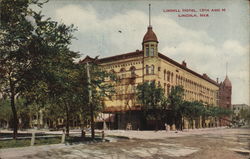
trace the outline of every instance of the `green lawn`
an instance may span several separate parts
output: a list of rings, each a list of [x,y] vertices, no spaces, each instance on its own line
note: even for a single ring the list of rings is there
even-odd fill
[[[30,146],[30,141],[32,140],[28,139],[19,139],[15,140],[8,140],[0,141],[0,149],[5,148],[21,147]],[[40,145],[53,144],[57,144],[61,142],[61,138],[60,137],[56,137],[54,138],[48,138],[36,139],[35,141],[35,145]]]
[[[15,140],[11,139],[13,140],[8,140],[0,141],[0,149],[6,148],[23,147],[30,146],[31,140],[32,139],[19,139]],[[61,143],[61,138],[59,135],[58,137],[54,137],[46,138],[35,139],[35,142],[34,146],[38,145],[42,145],[57,144]],[[86,137],[84,141],[81,137],[66,137],[65,142],[65,143],[69,144],[82,143],[87,141],[91,141],[91,139],[90,137]],[[101,138],[96,138],[95,141],[102,141]]]

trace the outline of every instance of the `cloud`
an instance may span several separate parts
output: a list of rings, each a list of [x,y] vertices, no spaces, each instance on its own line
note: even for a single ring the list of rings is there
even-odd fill
[[[97,17],[96,18],[96,13],[94,9],[90,6],[85,7],[85,8],[75,5],[69,5],[65,6],[56,10],[55,15],[56,13],[56,19],[63,22],[68,25],[73,24],[78,27],[79,30],[77,31],[81,32],[85,32],[90,30],[94,30],[98,29],[99,24],[98,26],[99,21]]]
[[[247,86],[249,86],[249,46],[244,46],[238,41],[231,39],[226,40],[220,44],[203,30],[194,30],[183,27],[174,20],[166,16],[152,16],[153,29],[157,36],[159,41],[159,51],[164,54],[179,62],[183,60],[187,62],[188,67],[196,71],[201,74],[205,72],[215,80],[217,76],[222,80],[224,80],[226,72],[226,61],[229,65],[228,74],[235,90],[242,90],[238,93],[233,93],[233,102],[236,103],[249,102],[248,96],[243,94],[249,93]],[[136,10],[128,10],[123,13],[116,13],[106,18],[104,16],[100,16],[92,6],[67,5],[61,8],[60,8],[55,11],[55,16],[57,20],[60,20],[67,24],[75,24],[78,28],[78,32],[75,33],[78,40],[73,42],[73,49],[92,56],[101,55],[102,57],[120,54],[133,51],[137,49],[141,49],[141,42],[147,28],[148,17],[146,13]]]

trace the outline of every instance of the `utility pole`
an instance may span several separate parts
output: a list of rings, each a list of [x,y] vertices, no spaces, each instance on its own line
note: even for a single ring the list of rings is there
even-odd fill
[[[89,100],[90,115],[91,117],[91,135],[92,141],[95,137],[95,135],[94,128],[95,130],[94,121],[94,115],[93,111],[92,98],[91,82],[91,78],[89,68],[89,62],[86,63],[87,74],[88,84]]]

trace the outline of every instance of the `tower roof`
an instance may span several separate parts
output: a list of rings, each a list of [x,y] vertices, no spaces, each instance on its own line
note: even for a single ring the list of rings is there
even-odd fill
[[[226,76],[226,77],[224,81],[223,80],[223,85],[227,87],[232,87],[231,81],[229,79],[227,75]]]
[[[147,31],[145,35],[144,34],[143,43],[148,42],[157,42],[158,44],[158,40],[156,34],[153,32],[152,27],[153,26],[149,26]]]

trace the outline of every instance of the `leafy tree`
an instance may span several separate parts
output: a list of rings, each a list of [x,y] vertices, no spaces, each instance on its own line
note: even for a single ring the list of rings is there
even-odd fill
[[[146,83],[139,84],[137,87],[137,96],[139,101],[142,105],[142,109],[144,118],[154,120],[156,121],[156,127],[154,128],[158,129],[158,122],[164,117],[164,113],[167,107],[166,102],[166,98],[165,98],[163,89],[161,87],[157,87],[155,83],[156,82],[144,82]]]
[[[184,102],[181,109],[182,115],[190,120],[192,125],[193,125],[193,120],[203,115],[203,113],[205,108],[203,104],[204,103],[202,103],[198,101],[184,101]]]
[[[176,86],[172,87],[171,91],[168,97],[169,109],[172,111],[174,120],[173,118],[172,124],[174,122],[178,129],[182,129],[182,117],[184,112],[183,108],[184,99],[183,101],[184,91],[183,87],[178,85],[179,86]]]
[[[10,104],[9,100],[7,100],[3,98],[1,99],[0,100],[0,122],[3,124],[7,124],[5,125],[7,129],[8,127],[9,129],[9,126],[10,122],[13,117],[12,116],[11,107],[10,109]]]
[[[19,97],[19,98],[16,99],[17,119],[18,118],[20,122],[19,127],[20,128],[27,128],[29,125],[29,108],[25,105],[26,103],[24,99]],[[6,127],[9,128],[9,126],[13,126],[13,116],[10,105],[10,101],[11,100],[2,98],[1,100],[0,98],[0,120],[7,124]]]
[[[92,134],[92,138],[93,140],[95,135],[94,128],[94,123],[93,118],[98,116],[97,115],[104,109],[105,106],[103,101],[107,98],[111,98],[111,96],[115,93],[114,86],[114,82],[116,78],[114,74],[113,73],[109,73],[103,70],[98,64],[94,63],[90,64],[89,66],[90,74],[90,78],[91,82],[89,84],[88,82],[88,78],[86,77],[87,73],[86,68],[87,70],[87,66],[86,63],[81,62],[79,65],[79,73],[80,71],[79,78],[79,85],[81,85],[83,90],[80,92],[83,92],[82,97],[78,98],[80,102],[79,101],[79,105],[81,105],[81,110],[82,115],[84,115],[86,120],[88,121],[92,121],[90,122]],[[91,103],[89,103],[89,89],[91,89],[92,93],[91,99]],[[107,78],[110,79],[110,82],[105,82]],[[89,87],[85,86],[89,85]]]
[[[247,123],[250,127],[250,108],[247,109],[243,110],[245,109],[241,109],[239,115],[240,113],[240,118],[242,118],[246,123],[247,121]]]
[[[66,26],[50,20],[51,19],[43,19],[41,14],[34,11],[28,6],[33,5],[41,6],[44,4],[36,0],[22,0],[18,1],[14,0],[1,0],[1,14],[0,37],[0,82],[3,89],[4,93],[8,94],[10,100],[13,117],[13,138],[16,139],[17,135],[18,123],[17,112],[15,99],[17,98],[17,95],[22,95],[33,87],[36,87],[40,80],[48,81],[53,80],[51,70],[57,68],[54,66],[61,64],[61,60],[71,60],[78,55],[70,51],[68,47],[72,38],[73,38],[72,33],[75,29],[71,26]]]
[[[66,135],[69,136],[69,123],[72,118],[76,115],[78,114],[76,113],[81,111],[80,106],[85,102],[86,94],[84,94],[84,89],[86,86],[86,82],[81,80],[80,80],[82,72],[81,71],[78,67],[79,65],[76,64],[72,62],[73,63],[64,64],[63,67],[58,70],[53,70],[53,74],[54,80],[48,82],[49,90],[49,97],[51,101],[63,109],[63,118],[65,119],[66,129]],[[85,86],[83,85],[85,82]]]
[[[230,120],[225,118],[226,117],[230,116],[233,112],[229,109],[218,106],[211,105],[207,105],[209,106],[206,106],[206,111],[204,111],[208,114],[205,114],[205,117],[209,117],[208,116],[216,118],[223,118],[221,119],[226,120],[230,122]]]

